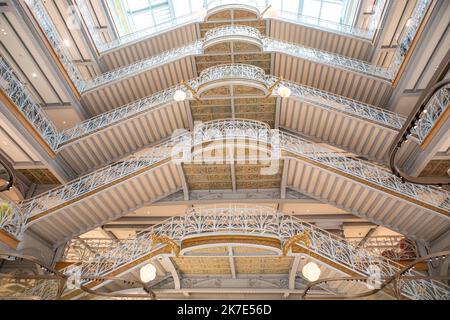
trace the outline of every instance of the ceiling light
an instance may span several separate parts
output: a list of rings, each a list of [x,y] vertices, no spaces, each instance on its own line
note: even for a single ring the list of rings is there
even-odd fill
[[[155,279],[156,277],[156,267],[151,264],[147,264],[140,269],[140,278],[142,282],[147,283]]]
[[[406,23],[406,27],[409,27],[410,26],[412,22],[412,18],[409,18]]]
[[[277,91],[279,96],[284,97],[282,98],[286,98],[290,96],[291,94],[291,90],[289,88],[282,85],[278,88],[278,90]]]
[[[37,78],[37,74],[36,73],[32,73],[32,77],[35,78]]]
[[[68,47],[70,47],[71,43],[69,39],[64,39],[63,41],[65,46]]]
[[[187,95],[184,91],[177,89],[179,90],[176,90],[173,96],[173,99],[178,102],[184,101],[186,99]]]
[[[308,262],[302,269],[302,273],[303,275],[308,281],[313,282],[318,280],[320,276],[321,272],[321,271],[317,264],[313,262]]]
[[[9,144],[5,141],[2,141],[3,145],[6,146]]]

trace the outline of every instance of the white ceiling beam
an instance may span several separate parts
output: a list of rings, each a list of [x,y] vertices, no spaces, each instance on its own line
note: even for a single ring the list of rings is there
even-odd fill
[[[185,201],[189,201],[189,190],[187,181],[181,164],[176,164],[177,171],[179,175],[182,186],[184,198]]]
[[[174,282],[174,289],[179,291],[181,287],[181,283],[180,276],[174,264],[171,259],[171,258],[166,255],[163,255],[159,262],[167,271],[169,271],[173,278]]]
[[[277,97],[276,102],[275,118],[275,122],[274,127],[275,129],[279,129],[280,120],[281,98]]]
[[[295,290],[295,282],[299,265],[301,260],[301,257],[297,255],[298,256],[295,256],[291,267],[289,273],[289,289],[291,290]]]
[[[289,165],[289,159],[285,158],[284,163],[281,181],[280,185],[280,189],[281,199],[285,199],[286,197],[286,190]]]
[[[232,159],[232,161],[230,165],[231,174],[232,184],[232,188],[233,192],[236,192],[237,190],[236,183],[236,179],[235,168],[234,159]]]
[[[228,245],[228,252],[230,268],[233,280],[234,279],[236,279],[236,270],[234,258],[233,253],[233,249],[231,245]]]

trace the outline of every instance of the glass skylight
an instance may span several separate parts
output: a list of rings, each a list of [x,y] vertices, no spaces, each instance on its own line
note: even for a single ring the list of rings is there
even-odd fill
[[[186,21],[185,18],[194,16],[212,0],[107,0],[108,5],[115,25],[120,37],[146,30],[159,29],[165,25],[176,24],[180,21]],[[293,19],[298,19],[310,23],[325,26],[324,22],[352,26],[360,0],[257,0],[249,3],[257,3],[261,10],[271,4],[283,16],[287,16]]]
[[[204,4],[204,0],[108,0],[108,4],[119,35],[122,36],[158,26],[170,23],[177,18],[192,14],[199,10]]]

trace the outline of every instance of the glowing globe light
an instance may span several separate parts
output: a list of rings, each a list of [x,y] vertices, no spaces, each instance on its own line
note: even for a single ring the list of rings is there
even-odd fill
[[[180,90],[176,90],[173,97],[175,101],[180,102],[185,100],[187,96],[187,95],[184,91]]]
[[[280,86],[277,91],[279,96],[280,96],[284,98],[286,98],[290,96],[291,95],[291,91],[288,87],[282,86]]]
[[[147,283],[155,279],[156,277],[156,268],[151,264],[147,264],[140,269],[140,278],[142,282]]]
[[[308,262],[302,269],[302,273],[303,275],[308,281],[313,282],[318,280],[320,276],[321,272],[321,271],[317,264],[313,262]]]

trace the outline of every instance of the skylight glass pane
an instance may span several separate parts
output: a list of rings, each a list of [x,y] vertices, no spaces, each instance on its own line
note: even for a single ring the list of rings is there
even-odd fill
[[[341,20],[343,12],[343,5],[341,4],[336,3],[324,2],[322,6],[321,14],[320,18],[326,20],[335,22],[339,23]]]
[[[175,15],[176,16],[178,17],[186,15],[190,13],[191,11],[191,5],[190,1],[186,0],[173,0],[173,7]]]
[[[319,0],[304,0],[303,7],[302,15],[319,18],[320,17],[321,1]]]
[[[285,11],[295,13],[297,13],[299,9],[299,1],[297,0],[284,0],[283,3],[282,10]]]
[[[135,31],[137,31],[145,29],[150,27],[154,25],[153,20],[151,13],[152,12],[144,11],[146,12],[138,13],[134,14],[131,18],[133,25],[134,32]]]
[[[148,0],[126,0],[125,2],[127,10],[127,11],[132,12],[144,9],[150,6]]]

